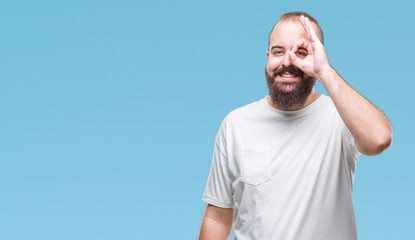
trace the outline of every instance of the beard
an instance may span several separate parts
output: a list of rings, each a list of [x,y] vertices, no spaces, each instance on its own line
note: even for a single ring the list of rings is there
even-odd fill
[[[314,86],[316,79],[312,77],[305,77],[303,72],[297,68],[289,67],[282,67],[273,71],[272,75],[267,72],[267,69],[265,69],[265,73],[270,96],[272,101],[275,105],[279,107],[283,110],[290,110],[294,106],[303,106],[307,98],[310,94]],[[290,91],[283,91],[281,86],[288,83],[281,83],[275,81],[276,77],[283,72],[288,72],[300,77],[301,81],[300,86]]]

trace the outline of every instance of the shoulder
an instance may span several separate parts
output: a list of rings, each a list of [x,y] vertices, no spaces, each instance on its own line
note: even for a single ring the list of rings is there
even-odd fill
[[[323,94],[321,94],[318,100],[319,101],[320,101],[322,106],[327,107],[334,107],[334,104],[331,97]]]
[[[335,115],[339,114],[338,113],[338,112],[333,101],[331,97],[326,95],[321,94],[321,95],[317,101],[318,101],[315,105],[313,109],[314,110],[317,112],[330,112]]]
[[[343,120],[340,115],[331,97],[325,95],[321,95],[322,99],[322,106],[323,106],[320,111],[322,116],[326,119],[327,119],[327,125],[331,125],[334,127],[338,127],[338,129],[342,129],[341,130],[343,137],[348,135],[349,131]]]
[[[241,107],[235,109],[228,113],[224,120],[224,121],[229,122],[239,121],[249,117],[257,115],[262,111],[262,107],[261,105],[263,100],[265,99],[260,99],[260,100],[250,103]]]
[[[219,129],[219,133],[221,133],[224,135],[232,129],[239,127],[237,126],[246,125],[243,123],[245,123],[260,113],[262,108],[261,103],[262,99],[257,101],[256,101],[235,109],[228,113],[223,120],[221,124]]]

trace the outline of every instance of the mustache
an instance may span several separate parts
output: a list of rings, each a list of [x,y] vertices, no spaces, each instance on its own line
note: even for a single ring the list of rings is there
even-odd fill
[[[303,71],[300,70],[300,69],[292,67],[280,67],[282,68],[275,69],[273,72],[273,77],[274,77],[282,73],[287,72],[291,74],[294,74],[298,76],[303,76]]]

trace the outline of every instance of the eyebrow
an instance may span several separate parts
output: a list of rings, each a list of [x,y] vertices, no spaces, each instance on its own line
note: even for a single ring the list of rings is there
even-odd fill
[[[284,48],[282,46],[278,45],[274,46],[273,46],[269,49],[272,50],[276,48]]]
[[[272,51],[274,49],[279,48],[283,49],[283,47],[279,45],[275,45],[277,46],[273,46],[269,49]],[[298,50],[303,50],[308,52],[308,50],[306,48],[302,47],[298,47]]]

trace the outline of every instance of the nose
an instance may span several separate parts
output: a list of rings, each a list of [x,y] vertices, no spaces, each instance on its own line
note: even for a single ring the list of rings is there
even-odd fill
[[[288,53],[286,52],[283,57],[282,64],[283,67],[288,67],[292,64],[291,63]]]

